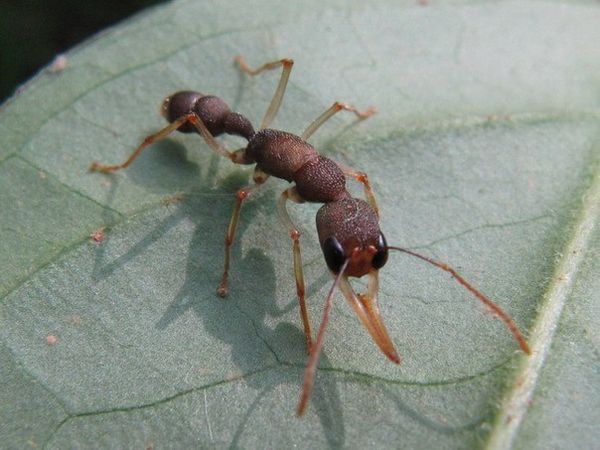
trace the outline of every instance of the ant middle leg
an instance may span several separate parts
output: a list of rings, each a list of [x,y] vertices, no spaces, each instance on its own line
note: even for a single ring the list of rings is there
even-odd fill
[[[362,112],[357,109],[353,106],[342,102],[336,102],[310,124],[300,137],[304,140],[307,140],[315,132],[328,120],[337,113],[342,110],[353,112],[357,116],[359,120],[364,120],[376,113],[378,111],[376,107],[371,107]]]
[[[301,234],[292,221],[286,209],[286,202],[289,200],[299,203],[303,203],[304,199],[300,196],[295,187],[292,187],[285,190],[281,195],[278,202],[278,210],[280,218],[288,229],[290,237],[293,241],[293,252],[294,270],[297,293],[302,321],[306,340],[307,349],[309,353],[312,351],[312,333],[305,300],[305,288],[302,263],[299,239]]]
[[[379,218],[379,210],[372,187],[371,186],[368,177],[366,173],[361,171],[357,171],[341,163],[337,162],[336,163],[342,170],[345,175],[354,179],[362,184],[364,190],[365,196],[367,201],[374,210]]]
[[[282,101],[289,78],[294,61],[290,58],[286,58],[279,60],[266,63],[256,69],[251,69],[247,64],[242,56],[236,56],[234,60],[238,65],[241,71],[252,76],[256,75],[266,70],[272,70],[282,66],[282,73],[278,85],[268,108],[264,116],[259,129],[267,129],[275,117],[281,105]]]
[[[233,152],[228,150],[220,144],[215,139],[199,117],[195,113],[191,113],[179,118],[157,132],[146,137],[143,141],[133,152],[125,162],[115,165],[106,165],[93,161],[88,169],[93,172],[112,173],[128,167],[142,152],[146,148],[155,142],[166,137],[183,125],[187,123],[194,125],[211,149],[220,155],[226,157],[234,162],[243,164],[245,160],[244,151],[240,150]]]
[[[236,195],[236,201],[228,227],[225,238],[225,253],[223,275],[217,291],[218,295],[223,298],[228,294],[228,276],[230,264],[231,250],[234,240],[242,205],[245,200],[266,181],[269,175],[257,168],[255,168],[253,176],[254,184],[245,187],[239,190]]]

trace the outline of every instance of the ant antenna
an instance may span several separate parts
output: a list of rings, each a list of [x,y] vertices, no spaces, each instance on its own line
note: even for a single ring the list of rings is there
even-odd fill
[[[338,272],[326,298],[323,316],[317,336],[317,341],[310,347],[310,357],[305,370],[303,386],[303,390],[296,411],[298,416],[302,416],[306,408],[312,391],[318,358],[323,345],[325,332],[328,322],[329,316],[333,303],[333,295],[336,288],[339,284],[350,259],[346,259]]]
[[[407,249],[393,246],[387,246],[388,249],[396,250],[416,257],[451,274],[455,280],[469,291],[479,300],[487,306],[498,318],[502,320],[519,344],[520,348],[527,354],[531,354],[530,348],[526,340],[519,330],[517,326],[508,314],[500,307],[474,287],[468,282],[451,267],[448,265]]]

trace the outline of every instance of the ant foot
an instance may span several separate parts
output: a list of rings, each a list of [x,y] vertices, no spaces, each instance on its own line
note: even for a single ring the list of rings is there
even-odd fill
[[[88,170],[91,172],[112,173],[119,169],[117,168],[119,167],[111,166],[106,166],[95,161],[90,164]]]
[[[226,282],[227,281],[222,281],[218,288],[217,289],[217,295],[222,298],[225,298],[228,294],[228,288]]]

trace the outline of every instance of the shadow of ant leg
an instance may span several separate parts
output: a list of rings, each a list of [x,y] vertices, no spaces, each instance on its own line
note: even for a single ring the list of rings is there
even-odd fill
[[[324,123],[337,113],[342,110],[353,112],[357,116],[359,120],[364,120],[375,114],[378,111],[376,107],[371,107],[363,112],[357,110],[354,106],[340,102],[336,102],[310,124],[301,135],[302,140],[308,140]]]
[[[304,199],[299,194],[294,186],[285,190],[280,197],[277,205],[280,218],[284,224],[288,229],[290,237],[293,241],[293,252],[294,270],[298,300],[299,301],[300,311],[306,339],[307,349],[310,354],[312,347],[312,333],[305,300],[305,288],[302,263],[299,239],[300,233],[292,221],[287,211],[286,202],[289,200],[299,203],[303,203]]]
[[[255,168],[253,176],[254,184],[245,187],[239,190],[236,195],[236,201],[228,227],[225,238],[225,253],[223,275],[217,291],[218,295],[223,298],[228,294],[228,276],[230,264],[230,260],[231,248],[233,244],[238,223],[241,209],[243,202],[267,180],[269,175],[257,168]]]
[[[236,56],[234,59],[241,71],[251,76],[256,75],[266,70],[272,70],[282,66],[282,73],[278,85],[268,108],[261,123],[260,129],[268,128],[275,117],[281,105],[282,101],[288,81],[294,61],[292,59],[288,58],[266,63],[256,69],[251,69],[247,64],[242,56]]]

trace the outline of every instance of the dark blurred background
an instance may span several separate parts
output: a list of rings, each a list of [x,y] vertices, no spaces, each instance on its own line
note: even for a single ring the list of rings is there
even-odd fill
[[[62,53],[99,31],[130,16],[147,7],[160,3],[165,0],[125,0],[118,2],[109,2],[102,0],[0,0],[0,104],[13,94],[16,88],[38,72],[42,67],[50,63],[56,55]]]

